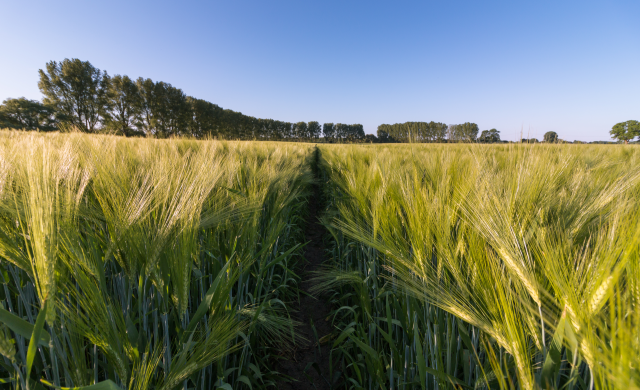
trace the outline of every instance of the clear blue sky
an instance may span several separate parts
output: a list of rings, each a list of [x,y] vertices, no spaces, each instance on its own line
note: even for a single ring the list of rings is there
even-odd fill
[[[107,72],[168,82],[191,95],[252,116],[290,121],[362,123],[367,133],[375,133],[378,124],[411,121],[435,121],[447,123],[475,122],[483,129],[497,128],[504,139],[519,139],[521,129],[540,140],[545,131],[555,131],[565,140],[608,140],[612,124],[640,117],[640,1],[512,1],[301,1],[180,1],[126,2],[1,0],[0,5],[2,19],[0,47],[0,100],[11,97],[42,98],[37,86],[38,70],[51,60],[80,58]]]

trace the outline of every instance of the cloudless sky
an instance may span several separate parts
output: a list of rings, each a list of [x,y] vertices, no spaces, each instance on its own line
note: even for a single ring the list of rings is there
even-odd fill
[[[612,124],[640,117],[640,0],[434,1],[264,1],[60,1],[0,0],[0,100],[12,97],[42,98],[37,86],[39,70],[49,61],[78,57],[113,75],[120,74],[168,82],[187,94],[251,116],[295,122],[304,121],[363,123],[366,132],[375,134],[378,124],[411,121],[435,121],[450,124],[474,121],[482,129],[498,128],[503,139],[536,137],[540,140],[546,131],[556,131],[563,140],[608,140]]]

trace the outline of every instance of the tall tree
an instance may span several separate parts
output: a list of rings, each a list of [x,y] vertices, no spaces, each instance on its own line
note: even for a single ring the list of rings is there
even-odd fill
[[[320,135],[322,130],[318,121],[309,121],[307,125],[307,130],[309,137],[310,138],[314,139],[318,139]]]
[[[333,142],[333,141],[335,137],[335,127],[333,123],[325,123],[324,122],[322,132],[323,130],[323,136],[327,142]]]
[[[6,128],[45,131],[50,131],[55,130],[58,122],[55,110],[52,107],[46,106],[39,102],[34,100],[29,100],[23,97],[16,99],[5,99],[0,107],[0,128]]]
[[[640,122],[633,120],[618,123],[613,126],[610,132],[611,136],[615,139],[622,141],[626,144],[631,140],[633,140],[636,136],[640,136]]]
[[[435,142],[444,142],[446,138],[447,129],[447,125],[443,123],[435,122],[431,121],[433,122],[429,122],[430,134],[430,141]]]
[[[192,114],[190,105],[187,100],[187,97],[181,89],[174,87],[170,84],[162,82],[154,82],[150,79],[138,78],[136,84],[139,91],[139,111],[142,120],[140,126],[146,133],[154,135],[158,137],[167,137],[179,135],[189,135],[188,131],[189,121]]]
[[[351,124],[353,125],[348,125],[348,132],[347,139],[351,142],[360,142],[364,140],[365,136],[364,130],[362,124]]]
[[[105,126],[109,129],[117,131],[127,136],[136,135],[143,133],[137,129],[142,126],[141,110],[141,98],[137,84],[127,76],[117,75],[109,79],[108,86],[108,109],[105,118]]]
[[[39,70],[40,80],[38,85],[44,96],[43,103],[54,108],[68,119],[71,124],[87,132],[95,132],[100,124],[107,107],[107,96],[108,76],[106,72],[102,72],[87,61],[82,61],[78,59],[66,59],[59,63],[54,61],[47,63],[45,71]]]
[[[146,133],[152,135],[156,133],[154,117],[156,102],[156,87],[154,82],[150,79],[145,79],[141,77],[136,80],[136,84],[139,94],[138,108],[141,118],[141,129]]]
[[[308,130],[307,123],[305,122],[299,122],[294,125],[295,127],[294,133],[296,138],[300,140],[307,138],[308,138]]]
[[[348,126],[348,125],[340,123],[336,123],[334,128],[335,130],[335,139],[339,141],[341,141],[347,137],[349,131]]]
[[[546,132],[543,137],[543,141],[547,143],[554,143],[558,142],[558,135],[556,132],[550,131],[548,132]]]
[[[155,97],[156,101],[154,105],[155,112],[153,118],[157,136],[162,137],[167,137],[181,135],[186,135],[186,129],[190,111],[186,96],[182,90],[174,87],[170,84],[158,81],[155,85]]]
[[[187,122],[188,132],[191,136],[199,138],[206,137],[219,137],[222,109],[217,105],[204,100],[191,97],[187,97],[187,103],[189,106],[189,117]]]
[[[393,137],[391,134],[392,130],[391,125],[385,124],[380,124],[377,129],[377,133],[378,141],[381,143],[390,143],[397,142]]]

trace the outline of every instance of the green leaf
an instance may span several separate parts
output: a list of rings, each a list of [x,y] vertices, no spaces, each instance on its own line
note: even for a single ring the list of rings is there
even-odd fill
[[[360,340],[358,338],[349,336],[349,338],[357,344],[363,352],[366,352],[373,360],[374,361],[378,361],[379,357],[376,351],[372,348],[364,343]]]
[[[233,255],[221,269],[213,282],[207,292],[204,298],[198,307],[185,331],[185,335],[194,331],[198,323],[204,316],[206,314],[210,307],[214,297],[221,283],[226,276],[226,271],[230,266],[233,259]]]
[[[462,381],[442,371],[427,367],[425,367],[425,369],[428,373],[433,375],[439,378],[444,381],[448,381],[451,383],[464,387],[469,388],[473,388]]]
[[[298,249],[302,248],[308,244],[308,241],[307,243],[300,245],[302,244],[296,244],[296,245],[273,260],[264,268],[264,270],[268,270],[269,269],[274,265],[279,262],[284,258],[288,256],[293,252]]]
[[[248,363],[247,365],[254,373],[256,378],[257,378],[260,380],[262,380],[262,374],[259,368],[259,367],[252,363]]]
[[[541,376],[541,385],[549,387],[555,383],[555,378],[559,371],[562,357],[561,350],[562,350],[564,337],[566,320],[566,313],[564,310],[558,323],[546,357],[543,366]]]
[[[26,378],[29,378],[31,371],[37,348],[38,344],[38,340],[40,340],[44,325],[47,311],[49,304],[49,300],[45,300],[44,306],[38,314],[28,347],[26,363]]]
[[[33,332],[34,325],[26,321],[12,313],[6,310],[0,306],[0,321],[8,327],[17,334],[27,339],[31,339]],[[50,339],[50,335],[44,330],[40,332],[39,345],[48,346]]]
[[[240,381],[248,385],[251,390],[252,390],[252,386],[250,381],[248,377],[244,375],[240,375],[242,376],[238,377],[238,381]]]
[[[334,342],[333,345],[334,348],[341,344],[345,338],[355,331],[355,328],[352,326],[355,326],[355,323],[350,323],[347,327]]]
[[[420,339],[418,330],[414,323],[414,341],[416,348],[417,362],[419,374],[420,382],[421,389],[425,389],[426,383],[426,363],[424,358],[423,351]]]
[[[60,387],[53,384],[43,379],[39,380],[47,386],[62,390],[123,390],[118,386],[113,381],[108,379],[93,385],[86,386],[80,387],[72,387],[74,388],[66,387]]]

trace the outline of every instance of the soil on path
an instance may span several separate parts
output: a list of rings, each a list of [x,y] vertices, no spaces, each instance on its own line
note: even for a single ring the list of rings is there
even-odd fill
[[[309,209],[308,222],[305,232],[305,242],[310,242],[305,246],[304,255],[306,261],[302,270],[300,288],[305,294],[300,294],[299,307],[293,307],[297,312],[292,316],[302,324],[296,328],[297,333],[308,340],[297,346],[288,359],[280,363],[280,372],[295,379],[295,381],[279,383],[278,390],[298,389],[303,390],[329,390],[329,351],[332,343],[326,343],[319,346],[317,341],[331,332],[330,323],[324,320],[328,317],[330,310],[330,304],[325,299],[308,296],[311,285],[312,272],[317,271],[323,262],[325,250],[323,242],[323,236],[326,230],[320,223],[318,219],[321,208],[320,186],[316,183],[313,187],[313,194],[308,205]],[[317,335],[317,340],[311,325],[314,325]],[[322,375],[317,372],[318,367]],[[314,368],[313,363],[318,364]]]

